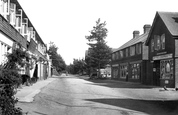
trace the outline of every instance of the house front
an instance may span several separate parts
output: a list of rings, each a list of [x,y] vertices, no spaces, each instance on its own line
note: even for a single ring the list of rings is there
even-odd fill
[[[149,48],[149,62],[147,65],[147,75],[146,79],[148,84],[158,86],[174,87],[178,87],[178,12],[157,12],[154,19],[146,44]]]
[[[144,32],[142,35],[138,35],[141,33],[138,31],[134,31],[133,34],[133,38],[114,51],[112,53],[112,60],[111,64],[112,70],[112,79],[116,79],[118,80],[125,81],[136,82],[145,84],[146,83],[145,79],[146,75],[146,64],[148,60],[148,46],[145,46],[145,42],[147,38],[149,31],[151,27],[150,25],[144,25]]]

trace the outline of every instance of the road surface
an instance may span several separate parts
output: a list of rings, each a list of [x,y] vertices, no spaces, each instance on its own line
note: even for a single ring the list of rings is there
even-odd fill
[[[66,76],[65,74],[61,75],[61,76],[54,78],[55,80],[42,89],[40,93],[36,95],[33,102],[29,103],[24,103],[18,102],[18,106],[22,108],[24,112],[28,112],[28,115],[178,115],[178,101],[178,92],[172,90],[168,91],[161,90],[160,88],[155,88],[141,85],[133,83],[115,82],[111,80],[91,80],[93,81],[87,79],[83,76],[78,77],[71,75]]]

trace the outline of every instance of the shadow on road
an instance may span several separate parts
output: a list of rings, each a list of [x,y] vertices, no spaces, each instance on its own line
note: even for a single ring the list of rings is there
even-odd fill
[[[177,115],[178,113],[178,101],[165,101],[149,100],[143,100],[127,99],[113,99],[107,98],[103,98],[101,99],[87,99],[85,100],[99,103],[106,104],[119,107],[131,110],[142,112],[152,115]]]
[[[40,115],[48,115],[46,114],[35,111],[33,112],[36,113]]]
[[[93,85],[97,85],[113,88],[131,88],[138,89],[136,88],[140,89],[139,88],[149,89],[157,87],[155,86],[144,85],[140,83],[127,82],[115,80],[107,79],[96,79],[92,80],[88,78],[90,77],[86,76],[75,75],[75,77],[80,78],[78,79],[83,79],[87,81],[91,82],[93,83],[87,83],[85,84]]]

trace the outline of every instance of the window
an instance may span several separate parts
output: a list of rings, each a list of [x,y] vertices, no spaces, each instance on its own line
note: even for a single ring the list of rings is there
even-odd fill
[[[132,73],[131,78],[134,79],[140,79],[140,75],[141,69],[140,71],[141,67],[140,69],[140,63],[134,63],[136,64],[131,64],[131,72],[132,70],[131,75]]]
[[[154,41],[155,40],[151,39],[151,52],[154,52]]]
[[[157,50],[160,50],[161,49],[161,45],[160,36],[157,36]]]
[[[126,51],[126,57],[128,57],[128,49],[127,47],[125,53]]]
[[[158,50],[158,43],[157,45],[158,39],[158,35],[154,35],[154,45],[155,45],[154,49],[157,50]]]
[[[135,54],[135,46],[131,46],[130,49],[130,56],[134,56]]]
[[[164,51],[165,47],[165,34],[161,35],[161,47]]]
[[[113,76],[111,77],[116,78],[117,78],[118,74],[118,67],[115,67],[111,70],[113,70]]]
[[[115,60],[115,55],[114,57],[115,54],[113,52],[112,56],[112,60]]]
[[[123,51],[121,49],[120,54],[120,58],[123,58]]]
[[[128,68],[127,64],[125,65],[121,65],[120,68],[120,78],[122,78],[126,79],[126,78],[128,75]]]
[[[136,52],[137,54],[141,54],[141,43],[137,44],[136,45]]]
[[[161,79],[173,79],[173,60],[171,59],[169,60],[161,60],[160,63],[160,73]]]

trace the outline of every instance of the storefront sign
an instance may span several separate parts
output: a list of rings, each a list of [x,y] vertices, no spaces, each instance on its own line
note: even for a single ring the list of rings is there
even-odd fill
[[[120,64],[116,64],[112,65],[112,67],[118,67],[119,65]]]
[[[172,58],[172,54],[165,54],[167,55],[163,55],[155,56],[154,55],[153,60],[158,60],[165,59]]]

